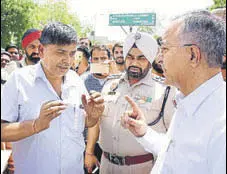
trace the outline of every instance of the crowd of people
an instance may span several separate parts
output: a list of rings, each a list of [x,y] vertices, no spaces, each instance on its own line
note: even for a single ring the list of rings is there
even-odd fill
[[[93,45],[89,38],[77,38],[77,32],[71,26],[58,22],[48,23],[42,30],[34,29],[28,29],[22,37],[21,44],[22,51],[17,45],[9,44],[5,49],[1,49],[1,150],[12,149],[12,154],[8,161],[4,174],[77,174],[89,173],[112,174],[173,174],[224,174],[226,170],[226,67],[226,22],[222,18],[223,13],[216,11],[212,13],[207,11],[196,11],[184,14],[174,19],[161,37],[155,39],[152,35],[142,32],[130,33],[122,43],[113,43],[111,51],[107,45]]]

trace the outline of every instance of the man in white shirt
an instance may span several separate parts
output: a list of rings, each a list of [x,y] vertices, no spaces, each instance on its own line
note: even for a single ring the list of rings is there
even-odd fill
[[[165,84],[176,86],[180,91],[175,102],[177,110],[176,111],[167,134],[159,134],[147,126],[144,115],[136,103],[130,98],[126,96],[127,101],[134,107],[132,112],[122,117],[122,125],[130,130],[135,135],[138,142],[142,144],[147,151],[158,154],[158,158],[151,174],[222,174],[226,173],[226,84],[223,80],[220,70],[221,65],[226,46],[226,28],[225,23],[214,16],[207,11],[198,11],[189,13],[175,19],[164,34],[161,49],[165,79]]]
[[[41,44],[39,48],[40,52],[41,62],[35,65],[28,66],[17,70],[13,73],[3,88],[1,102],[1,141],[9,142],[13,142],[13,156],[15,163],[15,174],[83,174],[83,154],[85,146],[83,136],[83,131],[85,126],[90,127],[96,124],[103,112],[104,108],[103,103],[104,101],[98,92],[91,92],[89,97],[87,91],[82,81],[74,71],[69,70],[72,64],[76,51],[77,39],[77,35],[75,30],[69,26],[61,23],[49,23],[44,29],[40,40]]]

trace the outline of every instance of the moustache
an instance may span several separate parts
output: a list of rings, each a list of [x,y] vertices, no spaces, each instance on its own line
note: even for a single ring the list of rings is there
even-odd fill
[[[34,57],[38,57],[40,55],[37,53],[33,53],[29,56]]]
[[[115,64],[123,65],[125,63],[124,58],[125,57],[117,57],[115,61],[117,63]]]
[[[124,57],[122,56],[118,57],[115,59],[124,59]]]
[[[132,77],[133,78],[140,78],[142,75],[142,68],[141,68],[134,66],[129,66],[127,70],[128,76]],[[137,72],[131,70],[132,68],[140,70]]]
[[[142,68],[135,66],[129,66],[128,68],[129,72],[131,68],[132,69],[133,67],[133,69],[137,69],[141,72],[142,72]]]
[[[69,64],[58,64],[59,67],[68,68],[72,66]]]

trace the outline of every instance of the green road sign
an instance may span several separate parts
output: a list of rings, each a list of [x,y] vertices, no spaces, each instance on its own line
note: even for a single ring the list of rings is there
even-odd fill
[[[110,14],[109,17],[109,26],[155,26],[156,24],[156,14],[154,13],[131,13],[127,14]]]

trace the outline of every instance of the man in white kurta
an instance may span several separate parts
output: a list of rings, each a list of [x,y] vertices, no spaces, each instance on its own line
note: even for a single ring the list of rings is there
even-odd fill
[[[166,84],[176,86],[180,91],[175,101],[176,111],[167,134],[160,134],[147,127],[144,115],[139,107],[130,97],[125,97],[134,109],[132,114],[126,115],[122,120],[122,125],[130,130],[135,135],[137,140],[148,151],[159,155],[151,174],[222,174],[226,173],[226,84],[223,80],[220,70],[222,63],[222,58],[225,52],[226,44],[226,28],[225,23],[214,16],[207,11],[199,11],[186,14],[174,20],[163,36],[161,50],[165,80]]]

